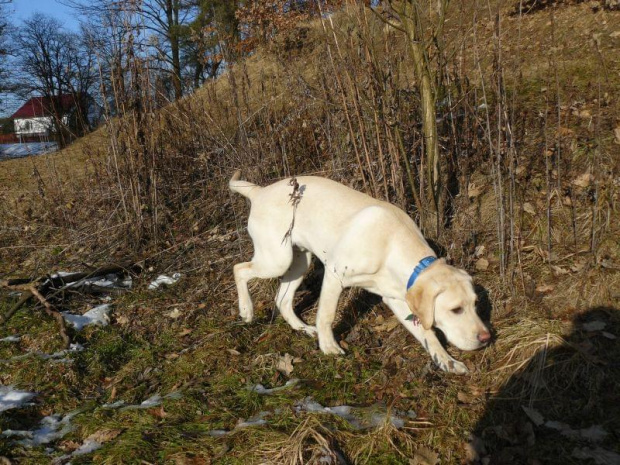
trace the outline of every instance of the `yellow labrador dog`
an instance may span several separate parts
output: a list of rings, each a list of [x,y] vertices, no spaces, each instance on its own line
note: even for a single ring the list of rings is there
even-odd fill
[[[341,354],[345,353],[335,340],[332,329],[339,297],[344,288],[353,286],[360,287],[379,295],[400,321],[428,351],[436,364],[444,371],[460,374],[468,372],[466,366],[449,355],[438,340],[432,326],[439,328],[451,343],[462,350],[475,350],[487,344],[491,338],[489,331],[477,315],[475,305],[476,297],[469,274],[437,258],[412,219],[399,208],[324,178],[304,176],[282,180],[264,188],[240,179],[240,171],[236,171],[229,183],[230,189],[248,198],[252,204],[247,227],[255,248],[253,260],[234,265],[234,275],[238,292],[240,315],[245,322],[253,320],[253,306],[247,284],[251,278],[282,278],[276,298],[276,304],[284,319],[295,329],[318,335],[320,349],[326,354]],[[309,267],[312,253],[321,260],[325,268],[315,327],[307,325],[293,311],[293,297]]]

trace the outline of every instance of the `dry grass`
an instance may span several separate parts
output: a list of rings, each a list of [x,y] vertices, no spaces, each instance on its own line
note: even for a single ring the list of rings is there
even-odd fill
[[[96,430],[119,429],[123,432],[93,455],[73,462],[122,463],[132,456],[154,463],[316,463],[342,455],[347,463],[406,463],[437,453],[444,464],[468,462],[464,445],[470,432],[485,440],[497,463],[539,458],[573,463],[572,449],[589,443],[568,440],[544,427],[536,427],[535,443],[530,443],[522,405],[538,409],[545,418],[582,429],[599,423],[610,433],[601,446],[616,450],[620,414],[612,396],[620,377],[614,361],[619,347],[599,331],[583,331],[583,321],[605,321],[608,334],[620,336],[617,307],[619,282],[618,162],[612,131],[619,117],[617,39],[610,36],[619,13],[590,11],[588,5],[566,6],[518,18],[501,9],[503,69],[518,145],[513,195],[516,250],[509,257],[508,274],[501,278],[497,229],[498,202],[481,105],[480,82],[492,83],[499,71],[493,60],[496,3],[479,5],[474,43],[473,1],[454,6],[446,28],[450,72],[457,101],[446,113],[458,116],[459,128],[442,127],[444,152],[459,155],[453,222],[437,239],[449,259],[475,273],[484,312],[490,316],[497,340],[485,352],[454,354],[471,368],[471,374],[461,379],[436,372],[422,348],[400,327],[384,330],[390,312],[365,292],[350,292],[340,301],[337,335],[348,344],[348,356],[336,359],[319,354],[314,340],[297,335],[272,313],[276,281],[251,283],[259,321],[249,326],[238,324],[231,264],[251,256],[251,245],[244,229],[248,209],[244,200],[229,195],[225,184],[234,167],[243,167],[248,178],[262,183],[291,174],[319,173],[363,189],[400,205],[419,218],[402,154],[415,171],[422,167],[416,93],[403,40],[370,16],[366,27],[355,9],[334,18],[334,24],[303,24],[307,42],[300,48],[281,42],[254,55],[193,95],[140,119],[130,113],[58,154],[1,163],[0,274],[38,274],[135,257],[146,260],[147,270],[131,294],[115,302],[112,326],[102,330],[89,330],[75,337],[89,348],[68,365],[53,366],[39,359],[14,362],[0,374],[0,382],[40,392],[38,405],[0,419],[0,428],[31,427],[42,415],[87,405],[86,413],[77,418],[78,429],[59,445],[69,450]],[[389,425],[366,432],[353,431],[336,419],[294,412],[291,405],[308,395],[324,405],[370,406],[380,401],[390,408],[416,412],[417,418],[398,431]],[[51,323],[29,309],[18,313],[0,336],[11,331],[26,335],[19,346],[0,346],[0,360],[31,350],[54,351],[59,343]],[[274,365],[285,352],[300,358],[291,376],[303,379],[298,388],[262,397],[245,389],[255,383],[280,387],[287,379]],[[163,410],[107,411],[100,404],[120,398],[132,403],[176,390],[183,392],[182,400],[165,400]],[[304,318],[312,321],[322,270],[314,267],[297,302]],[[238,420],[276,409],[267,426],[238,430],[220,439],[210,436],[210,429],[233,429]],[[147,281],[157,273],[183,271],[181,283],[159,294],[145,290]],[[35,463],[48,460],[43,450],[25,450],[1,438],[0,453]],[[496,94],[489,95],[489,118],[496,119]],[[484,52],[479,68],[474,61],[473,46]],[[488,269],[475,269],[480,257],[489,261]],[[591,183],[579,183],[586,171],[594,176]],[[182,315],[174,320],[167,316],[175,307]],[[78,300],[71,304],[82,310],[88,304]],[[394,120],[404,138],[400,145]],[[467,193],[474,184],[482,190]],[[492,129],[492,139],[503,130]]]

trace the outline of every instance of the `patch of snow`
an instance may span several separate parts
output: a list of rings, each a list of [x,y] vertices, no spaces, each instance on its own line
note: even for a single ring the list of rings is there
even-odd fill
[[[51,274],[51,278],[60,278],[72,275],[72,274],[76,274],[74,272],[70,272],[58,271],[58,272]]]
[[[586,323],[585,322],[582,326],[585,331],[591,332],[603,330],[606,326],[606,322],[595,320],[597,321],[593,321]]]
[[[601,425],[594,425],[588,428],[580,429],[577,430],[573,429],[568,425],[564,423],[556,421],[547,421],[543,424],[548,428],[553,429],[560,432],[564,436],[570,439],[577,440],[586,440],[592,442],[599,442],[603,440],[607,437],[608,433]]]
[[[18,342],[21,340],[21,336],[17,335],[11,335],[13,336],[9,336],[0,339],[0,342]]]
[[[123,410],[136,409],[142,409],[155,407],[160,405],[162,401],[162,397],[158,394],[156,394],[151,397],[145,400],[141,403],[136,405],[130,405],[123,407]]]
[[[72,360],[64,356],[81,351],[85,349],[81,344],[77,343],[75,344],[70,344],[69,350],[67,349],[53,353],[54,354],[48,354],[38,351],[27,352],[27,353],[21,355],[15,356],[9,359],[0,359],[0,363],[9,363],[26,359],[33,356],[39,357],[43,360],[51,360],[58,363],[68,363],[72,362]]]
[[[118,400],[118,401],[111,403],[107,403],[102,405],[102,408],[107,409],[114,409],[119,408],[125,405],[125,402],[122,400]]]
[[[354,429],[361,430],[382,426],[389,421],[395,428],[399,429],[405,426],[405,420],[404,416],[411,418],[415,418],[415,413],[410,411],[406,414],[395,410],[394,415],[388,414],[384,406],[376,406],[362,408],[358,408],[345,405],[330,407],[325,407],[315,401],[309,396],[295,405],[295,409],[298,413],[302,412],[332,414],[341,418],[348,422]]]
[[[101,443],[95,440],[91,439],[86,439],[82,445],[72,453],[72,456],[84,455],[95,451],[102,447]]]
[[[143,409],[152,408],[161,405],[163,399],[171,399],[176,400],[181,399],[182,395],[179,391],[174,391],[162,397],[160,394],[156,394],[145,400],[142,403],[133,405],[127,405],[123,407],[123,410],[136,409]],[[112,404],[105,404],[101,407],[110,409],[122,407],[125,403],[121,400],[120,400]]]
[[[155,280],[150,283],[148,287],[149,290],[153,290],[157,289],[162,285],[166,286],[175,284],[181,277],[181,273],[174,273],[171,277],[166,275],[162,275],[158,276]]]
[[[53,152],[58,149],[58,144],[55,142],[42,142],[38,143],[24,143],[4,144],[0,144],[0,160],[25,157],[34,155],[38,155]]]
[[[61,312],[61,313],[66,321],[74,326],[77,331],[80,331],[85,326],[93,324],[104,326],[109,324],[109,313],[111,308],[111,304],[103,304],[93,308],[84,314],[82,315],[77,315],[66,312]]]
[[[18,443],[27,447],[34,447],[49,443],[61,438],[72,431],[75,428],[71,424],[71,419],[80,411],[73,411],[63,416],[58,414],[47,416],[42,419],[37,429],[30,431],[25,431],[5,430],[2,434],[7,437],[23,437]]]
[[[574,449],[572,453],[573,457],[581,460],[592,459],[598,465],[611,465],[620,463],[620,455],[612,451],[607,450],[600,447],[593,449],[585,447],[580,449],[578,448]]]
[[[209,431],[208,434],[213,437],[222,437],[228,435],[237,430],[252,427],[265,425],[269,422],[264,418],[272,414],[272,412],[265,411],[261,411],[256,415],[245,420],[240,420],[234,428],[230,431],[220,429],[214,430]]]
[[[95,287],[125,290],[131,289],[133,282],[131,277],[129,276],[121,278],[116,274],[109,274],[105,276],[94,277],[81,280],[68,284],[67,287],[79,288],[84,287],[86,288],[91,287]]]
[[[267,424],[267,422],[264,418],[272,413],[263,411],[256,415],[244,421],[241,421],[236,425],[235,429],[239,429],[256,426],[261,426]]]
[[[249,388],[250,391],[255,392],[262,395],[269,395],[289,388],[294,386],[298,384],[300,380],[295,378],[286,382],[285,386],[281,386],[272,388],[265,388],[262,384],[258,384]]]
[[[230,431],[222,430],[210,430],[208,434],[213,437],[222,437],[227,435],[230,434]]]
[[[25,404],[31,399],[37,395],[31,392],[15,390],[10,386],[4,386],[0,385],[0,412],[5,411],[11,409],[20,407]]]

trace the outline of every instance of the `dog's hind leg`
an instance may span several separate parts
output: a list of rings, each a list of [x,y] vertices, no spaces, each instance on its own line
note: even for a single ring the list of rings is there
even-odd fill
[[[297,289],[303,280],[305,274],[310,266],[312,254],[310,252],[294,249],[293,261],[288,270],[281,279],[281,283],[276,298],[276,305],[280,311],[283,317],[293,329],[303,331],[313,337],[316,333],[316,328],[305,323],[295,314],[293,306],[294,294]]]
[[[338,344],[335,339],[333,333],[332,325],[336,315],[338,300],[343,288],[340,279],[326,270],[322,284],[322,286],[316,320],[319,342],[319,346],[323,353],[336,355],[345,353]]]
[[[250,323],[253,319],[254,314],[252,301],[248,288],[248,280],[255,278],[259,278],[266,279],[279,277],[285,274],[291,265],[293,258],[293,250],[290,243],[282,244],[277,242],[270,247],[265,247],[264,242],[254,240],[255,252],[251,262],[247,262],[236,264],[233,269],[238,293],[240,316],[245,322]]]

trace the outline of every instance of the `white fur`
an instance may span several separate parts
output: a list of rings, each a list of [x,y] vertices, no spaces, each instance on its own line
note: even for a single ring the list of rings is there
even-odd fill
[[[400,209],[325,178],[304,176],[280,181],[263,188],[240,179],[237,171],[229,183],[230,189],[247,197],[252,203],[247,227],[255,248],[253,260],[233,266],[238,293],[240,314],[247,323],[253,320],[253,306],[247,284],[251,278],[282,278],[276,299],[276,304],[285,320],[295,329],[313,335],[318,332],[319,348],[326,354],[344,354],[333,335],[332,327],[340,294],[345,287],[357,286],[379,295],[400,321],[423,345],[440,368],[453,373],[466,373],[467,369],[464,364],[453,359],[442,346],[431,326],[441,329],[451,343],[464,350],[474,350],[485,344],[491,336],[476,313],[475,304],[476,297],[470,275],[439,260],[422,272],[410,290],[405,289],[409,276],[421,259],[434,254],[414,222]],[[324,263],[325,271],[319,302],[315,328],[304,323],[293,311],[293,297],[310,264],[312,253]],[[413,312],[420,320],[406,320]]]

